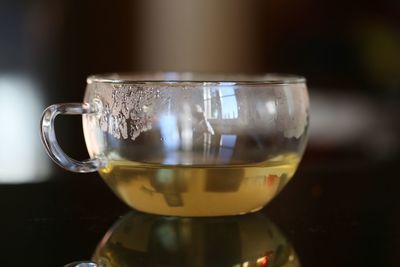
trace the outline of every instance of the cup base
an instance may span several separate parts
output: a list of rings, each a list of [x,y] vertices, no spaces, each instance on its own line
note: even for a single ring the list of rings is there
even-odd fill
[[[187,217],[214,217],[233,216],[237,216],[254,213],[261,210],[264,206],[262,206],[252,210],[241,212],[232,213],[228,212],[224,213],[212,213],[206,212],[208,213],[199,213],[195,212],[189,213],[191,212],[186,213],[184,212],[168,213],[156,212],[152,211],[142,210],[136,208],[132,208],[135,210],[146,213],[151,214],[165,216]]]

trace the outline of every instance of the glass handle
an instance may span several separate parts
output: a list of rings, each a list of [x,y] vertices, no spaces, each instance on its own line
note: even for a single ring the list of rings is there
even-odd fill
[[[95,113],[90,108],[89,104],[75,103],[65,103],[61,104],[55,104],[47,107],[43,113],[41,120],[41,138],[44,145],[48,154],[55,163],[69,171],[81,173],[94,172],[98,170],[99,164],[99,159],[89,159],[82,161],[78,161],[71,158],[67,155],[64,152],[58,144],[55,132],[54,121],[57,115],[61,114],[74,115],[80,115],[84,114]]]

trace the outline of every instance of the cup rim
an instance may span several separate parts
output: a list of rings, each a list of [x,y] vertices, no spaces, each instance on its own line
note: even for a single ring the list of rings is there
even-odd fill
[[[125,84],[148,84],[189,85],[195,86],[196,85],[215,85],[219,86],[228,85],[277,85],[298,84],[302,84],[306,83],[306,79],[303,76],[291,74],[274,73],[256,74],[224,74],[208,73],[186,72],[140,72],[136,73],[111,73],[90,75],[87,79],[87,84],[98,83]]]

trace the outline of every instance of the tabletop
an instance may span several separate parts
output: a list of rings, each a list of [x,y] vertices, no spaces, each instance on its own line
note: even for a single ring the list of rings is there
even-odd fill
[[[302,266],[397,266],[397,252],[400,247],[399,230],[398,224],[400,220],[398,196],[400,182],[396,177],[396,168],[399,162],[394,158],[383,160],[373,160],[361,159],[356,156],[324,157],[322,152],[306,156],[293,180],[276,198],[261,211],[262,215],[274,224],[293,247],[297,254]],[[0,205],[2,212],[0,223],[2,231],[0,247],[3,266],[61,266],[74,261],[90,259],[103,237],[113,224],[130,212],[130,208],[117,199],[97,174],[72,174],[59,169],[47,182],[10,185],[4,184],[0,185]]]

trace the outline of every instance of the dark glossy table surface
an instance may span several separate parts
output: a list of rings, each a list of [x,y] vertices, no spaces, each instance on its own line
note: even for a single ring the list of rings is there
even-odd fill
[[[280,230],[293,245],[303,266],[398,266],[397,254],[400,248],[400,206],[398,201],[400,181],[396,171],[399,163],[395,158],[380,160],[369,160],[351,156],[323,157],[314,152],[311,156],[306,156],[294,178],[278,197],[266,207],[262,211]],[[110,227],[122,216],[129,212],[129,208],[116,198],[97,174],[73,174],[56,169],[51,180],[46,182],[14,185],[0,184],[1,234],[0,251],[2,266],[61,266],[73,261],[90,259],[97,245]]]

